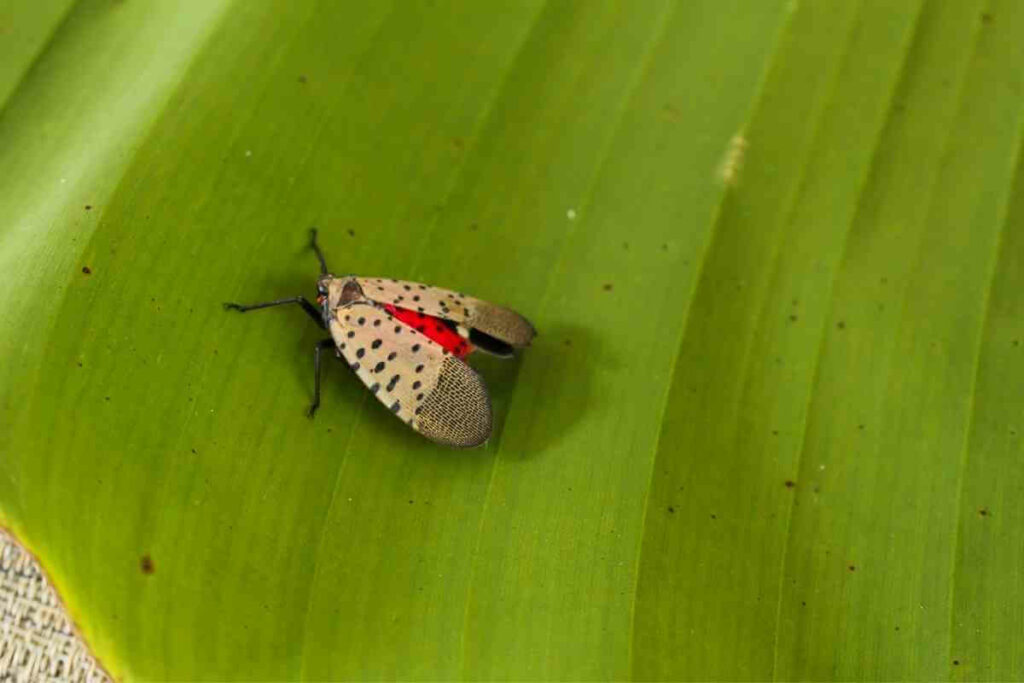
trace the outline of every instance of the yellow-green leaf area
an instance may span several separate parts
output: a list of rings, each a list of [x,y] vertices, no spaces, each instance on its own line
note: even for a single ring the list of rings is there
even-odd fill
[[[1021,677],[1024,586],[1018,576],[1024,361],[1021,135],[1024,130],[1024,8],[1008,0],[815,3],[755,0],[615,2],[152,2],[9,2],[0,17],[0,520],[40,557],[87,642],[109,671],[124,680],[898,680],[1013,680]],[[341,363],[327,363],[320,413],[309,421],[313,347],[325,335],[295,307],[229,315],[220,304],[314,295],[318,267],[307,240],[313,225],[335,272],[407,279],[453,288],[522,312],[540,332],[532,347],[510,360],[471,356],[490,388],[496,429],[484,448],[452,452],[428,442],[390,416]]]

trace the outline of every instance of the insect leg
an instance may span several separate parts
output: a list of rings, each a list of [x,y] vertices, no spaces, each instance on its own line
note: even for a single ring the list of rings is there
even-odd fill
[[[327,275],[329,271],[324,257],[317,243],[317,228],[312,228],[310,232],[311,234],[311,239],[310,246],[315,252],[320,263],[322,275]]]
[[[285,299],[278,300],[249,305],[243,305],[235,303],[225,302],[223,305],[226,310],[236,310],[242,312],[287,304],[299,304],[309,316],[315,320],[320,327],[326,329],[320,310],[302,296],[298,296]]]
[[[320,361],[322,349],[329,348],[334,348],[335,344],[333,339],[328,338],[320,341],[316,344],[314,351],[314,366],[315,380],[314,399],[308,410],[308,417],[313,418],[315,413],[319,406],[320,402]]]

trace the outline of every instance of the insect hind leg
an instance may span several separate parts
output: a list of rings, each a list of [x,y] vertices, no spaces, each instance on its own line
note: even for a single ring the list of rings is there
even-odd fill
[[[316,345],[314,351],[314,372],[315,376],[314,393],[314,399],[307,412],[308,418],[313,418],[320,404],[320,383],[321,351],[326,348],[335,348],[335,344],[333,339],[329,338],[319,341]]]

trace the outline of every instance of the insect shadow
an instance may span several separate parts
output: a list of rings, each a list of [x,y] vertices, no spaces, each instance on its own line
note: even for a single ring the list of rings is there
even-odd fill
[[[600,341],[589,328],[567,325],[560,325],[540,330],[528,356],[518,357],[514,363],[503,362],[490,358],[482,358],[477,367],[486,376],[493,402],[495,426],[492,442],[501,448],[502,458],[525,459],[537,457],[556,446],[572,432],[585,413],[593,407],[591,374],[602,357]]]

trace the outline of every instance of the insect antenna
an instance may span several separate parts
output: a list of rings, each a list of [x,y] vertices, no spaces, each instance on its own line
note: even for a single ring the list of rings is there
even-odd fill
[[[310,245],[314,251],[320,263],[322,275],[327,275],[329,272],[325,259],[317,243],[317,228],[312,228],[310,232],[311,236],[311,240]]]

